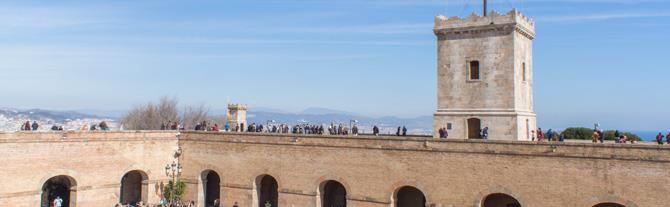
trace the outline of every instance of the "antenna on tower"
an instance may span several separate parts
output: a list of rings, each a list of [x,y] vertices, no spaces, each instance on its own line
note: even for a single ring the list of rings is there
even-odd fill
[[[483,16],[487,16],[487,0],[483,0]]]

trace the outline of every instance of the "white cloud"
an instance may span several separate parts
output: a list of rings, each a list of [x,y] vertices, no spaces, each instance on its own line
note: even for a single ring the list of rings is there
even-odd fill
[[[539,22],[562,22],[583,21],[596,21],[616,19],[642,18],[659,17],[670,17],[670,13],[611,13],[609,14],[597,14],[581,15],[559,16],[550,16],[535,18]]]

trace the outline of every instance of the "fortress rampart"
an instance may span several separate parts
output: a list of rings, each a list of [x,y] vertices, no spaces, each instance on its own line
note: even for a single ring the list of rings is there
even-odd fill
[[[184,167],[182,178],[188,185],[186,198],[203,207],[208,187],[205,177],[207,173],[215,172],[219,178],[220,202],[227,207],[238,201],[239,206],[259,207],[259,176],[268,175],[276,179],[279,206],[319,206],[323,192],[319,189],[323,182],[333,180],[343,184],[346,194],[347,206],[366,207],[392,207],[398,198],[398,189],[404,186],[412,186],[424,193],[427,206],[443,207],[454,206],[482,206],[482,201],[490,194],[504,194],[516,198],[523,207],[578,206],[590,207],[600,203],[616,203],[628,206],[665,206],[664,198],[670,191],[670,148],[656,146],[577,143],[539,143],[508,141],[464,140],[441,140],[429,138],[408,138],[361,136],[356,137],[230,133],[140,131],[136,132],[68,133],[24,133],[0,134],[0,153],[4,166],[0,173],[0,202],[9,206],[39,206],[41,189],[48,178],[65,174],[76,183],[71,189],[75,194],[76,206],[110,206],[119,201],[122,176],[135,169],[145,173],[143,196],[150,203],[158,203],[161,190],[169,179],[165,174],[164,166],[172,162],[172,155],[178,146],[183,150],[181,162]]]

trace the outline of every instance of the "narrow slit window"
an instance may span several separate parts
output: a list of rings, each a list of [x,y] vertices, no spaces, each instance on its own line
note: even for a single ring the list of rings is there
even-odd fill
[[[522,63],[522,79],[523,81],[527,81],[527,73],[526,64],[524,63]]]
[[[480,65],[479,61],[470,61],[469,64],[469,79],[472,80],[480,80]]]

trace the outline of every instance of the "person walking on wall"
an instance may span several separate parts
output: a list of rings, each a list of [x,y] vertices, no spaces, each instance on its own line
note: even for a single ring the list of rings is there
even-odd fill
[[[398,127],[397,128],[396,136],[400,136],[401,131],[401,127],[400,126]]]
[[[663,136],[661,132],[660,131],[656,137],[656,140],[658,144],[659,145],[663,145]]]
[[[538,128],[537,132],[537,136],[538,142],[542,142],[544,138],[544,134],[541,128]]]
[[[598,131],[594,130],[593,134],[592,135],[592,143],[597,143],[600,136],[599,135]]]
[[[39,124],[35,121],[34,121],[31,127],[32,129],[32,131],[37,131],[39,127]]]
[[[668,144],[669,146],[670,144],[670,132],[668,132],[668,134],[666,136],[666,141]]]
[[[605,137],[605,136],[602,130],[598,130],[597,133],[598,131],[599,139],[600,143],[604,143]]]
[[[550,142],[553,141],[553,133],[552,129],[549,129],[547,132],[546,136],[548,141]]]
[[[482,131],[482,138],[484,139],[488,139],[488,135],[489,135],[488,131],[489,129],[488,127],[484,127],[484,129]]]
[[[402,136],[406,136],[407,134],[407,129],[404,125],[402,128]]]

